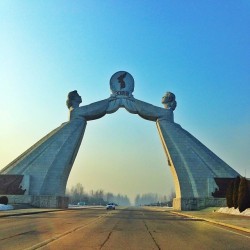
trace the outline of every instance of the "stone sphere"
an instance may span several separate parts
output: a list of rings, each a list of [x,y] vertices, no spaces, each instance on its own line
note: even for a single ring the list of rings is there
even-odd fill
[[[132,94],[134,90],[134,80],[131,74],[125,71],[119,71],[112,75],[111,79],[110,80],[110,87],[112,94],[120,96],[132,96]]]

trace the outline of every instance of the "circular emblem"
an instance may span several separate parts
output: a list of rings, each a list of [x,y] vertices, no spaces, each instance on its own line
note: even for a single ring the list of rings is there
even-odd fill
[[[112,75],[111,79],[110,80],[110,88],[113,95],[126,96],[132,96],[132,92],[134,91],[134,80],[132,76],[132,75],[125,71],[119,71]]]

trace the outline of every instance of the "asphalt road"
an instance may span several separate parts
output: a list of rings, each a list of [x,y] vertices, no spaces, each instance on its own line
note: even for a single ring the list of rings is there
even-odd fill
[[[170,212],[153,210],[140,208],[119,208],[114,211],[107,211],[103,208],[90,208],[78,210],[68,210],[55,212],[15,216],[0,218],[0,250],[37,249],[71,249],[103,249],[109,250],[128,249],[132,250],[177,249],[221,249],[250,249],[250,234],[226,228],[209,223],[202,220],[193,219],[172,214]]]

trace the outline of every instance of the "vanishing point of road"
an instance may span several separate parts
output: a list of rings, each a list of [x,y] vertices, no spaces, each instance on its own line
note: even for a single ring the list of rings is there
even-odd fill
[[[0,249],[4,250],[35,249],[49,250],[54,249],[62,250],[81,249],[86,250],[90,249],[111,250],[138,250],[191,249],[238,249],[250,249],[250,234],[216,225],[210,223],[200,219],[189,218],[170,213],[170,211],[164,211],[147,208],[127,207],[119,208],[111,211],[106,211],[105,208],[92,208],[76,209],[25,215],[5,217],[0,218]]]

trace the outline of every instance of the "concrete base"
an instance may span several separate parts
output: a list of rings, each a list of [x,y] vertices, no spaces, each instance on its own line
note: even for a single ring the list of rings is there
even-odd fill
[[[199,210],[203,209],[207,207],[225,207],[226,205],[226,199],[224,198],[218,198],[206,197],[204,198],[174,198],[173,203],[173,207],[175,210],[190,211],[195,210]]]
[[[68,203],[69,199],[68,197],[58,196],[48,196],[42,195],[38,196],[26,195],[5,195],[8,197],[10,205],[11,204],[28,204],[35,207],[42,208],[62,208],[60,209],[68,208]]]

